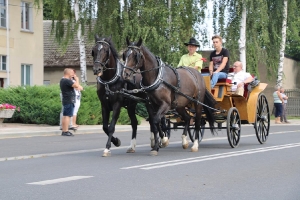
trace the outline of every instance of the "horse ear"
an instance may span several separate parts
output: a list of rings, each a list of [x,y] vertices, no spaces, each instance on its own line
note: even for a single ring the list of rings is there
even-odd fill
[[[95,42],[99,41],[99,37],[98,34],[95,34]]]
[[[126,41],[128,47],[130,44],[130,42],[128,36],[126,36]]]
[[[141,37],[140,38],[136,45],[138,47],[140,47],[143,41]]]
[[[110,35],[110,36],[107,40],[109,43],[111,41],[112,37],[112,35]]]

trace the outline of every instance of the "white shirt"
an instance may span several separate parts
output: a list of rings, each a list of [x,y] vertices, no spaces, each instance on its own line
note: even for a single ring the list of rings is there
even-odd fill
[[[286,96],[284,93],[281,93],[282,98],[283,98],[285,104],[287,104],[287,99],[284,99]]]
[[[236,73],[229,73],[228,75],[228,79],[231,79],[232,81],[232,83],[236,83],[237,84],[233,84],[231,89],[232,91],[236,91],[237,89],[237,85],[242,82],[246,80],[247,78],[252,77],[250,73],[245,72],[241,70],[242,71],[240,71]]]

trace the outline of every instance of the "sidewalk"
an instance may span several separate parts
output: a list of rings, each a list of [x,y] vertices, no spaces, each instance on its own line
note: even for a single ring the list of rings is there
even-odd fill
[[[0,125],[0,139],[11,138],[27,137],[42,136],[46,136],[61,135],[61,130],[59,130],[59,126],[42,125],[28,124],[5,123],[4,123]],[[104,133],[102,129],[102,125],[81,125],[78,129],[75,134],[83,134],[100,133]],[[131,131],[131,126],[129,125],[116,125],[115,131],[118,132]],[[138,125],[138,130],[150,130],[149,123],[146,121],[142,121],[141,125]],[[291,119],[289,124],[281,124],[286,126],[291,125],[299,125],[300,127],[300,120],[298,119]],[[274,120],[271,120],[270,126],[276,125],[274,126],[280,125],[278,124],[274,125]],[[222,125],[225,126],[225,124]]]
[[[61,131],[59,126],[42,125],[30,124],[8,123],[4,123],[0,124],[0,139],[11,138],[27,137],[42,136],[48,136],[61,135],[62,131]],[[103,128],[102,130],[102,125],[80,125],[78,129],[75,133],[72,130],[71,132],[75,134],[83,134],[100,133],[104,133]],[[128,131],[132,130],[131,125],[116,125],[115,130],[117,132],[121,132]],[[141,125],[138,125],[138,130],[149,130],[149,123],[146,121],[142,121]]]

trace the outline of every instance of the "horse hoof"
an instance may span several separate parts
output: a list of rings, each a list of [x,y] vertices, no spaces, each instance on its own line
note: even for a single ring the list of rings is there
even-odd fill
[[[110,150],[105,149],[103,152],[102,157],[107,157],[111,156],[111,154]]]
[[[113,142],[113,144],[117,147],[119,147],[121,145],[121,141],[116,137],[115,140],[116,138],[117,142]]]
[[[185,143],[187,144],[182,144],[183,149],[187,149],[189,147],[189,143]]]
[[[151,157],[152,156],[157,156],[158,155],[158,151],[154,151],[156,150],[150,152]]]
[[[169,144],[169,139],[166,137],[165,136],[162,140],[162,146],[161,144],[162,148],[163,148],[167,147]]]
[[[127,152],[125,153],[135,153],[135,150],[131,148],[127,149]]]
[[[196,148],[192,147],[191,150],[191,152],[198,152],[198,148],[194,147]]]

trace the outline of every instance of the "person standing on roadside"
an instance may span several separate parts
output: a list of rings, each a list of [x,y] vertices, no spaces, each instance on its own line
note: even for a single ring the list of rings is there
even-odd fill
[[[79,88],[74,88],[75,92],[75,96],[76,100],[74,107],[73,115],[72,120],[72,128],[78,129],[76,128],[80,127],[77,125],[77,114],[80,106],[81,100],[81,95],[82,87],[77,87]],[[76,77],[79,81],[79,79],[76,74],[76,70],[74,69],[73,68],[74,74],[74,79],[76,79]],[[72,80],[74,81],[76,80]]]
[[[200,72],[201,72],[203,62],[202,57],[202,55],[197,53],[196,51],[199,46],[200,48],[200,45],[198,41],[193,37],[191,37],[189,41],[189,42],[184,43],[185,46],[187,46],[188,54],[185,54],[182,56],[178,65],[178,67],[181,66],[191,67],[195,69]]]
[[[284,102],[284,101],[280,92],[281,88],[280,86],[275,86],[275,92],[273,94],[274,103],[275,111],[275,124],[281,124],[280,118],[282,114],[282,110]]]
[[[288,97],[284,94],[284,90],[285,91],[283,87],[281,87],[281,90],[280,90],[282,98],[284,102],[282,110],[281,121],[283,123],[289,123],[291,122],[287,121],[286,114],[287,107],[287,103]]]
[[[62,95],[63,112],[62,123],[62,136],[74,136],[70,131],[69,133],[68,127],[70,122],[70,118],[73,116],[74,108],[74,104],[76,100],[75,97],[75,93],[74,88],[83,88],[79,85],[79,81],[78,77],[74,77],[74,72],[71,68],[66,68],[64,71],[64,75],[60,81],[60,87]],[[72,80],[74,79],[75,81]]]
[[[210,55],[209,72],[211,76],[211,88],[213,88],[215,86],[219,79],[222,79],[227,78],[227,75],[229,71],[229,51],[226,49],[222,47],[222,37],[217,35],[216,35],[212,37],[213,45],[215,49]]]

